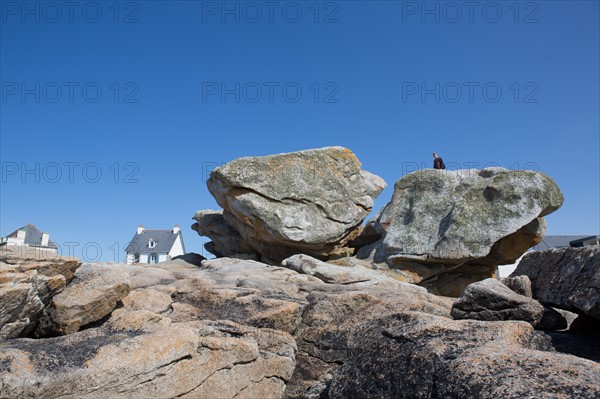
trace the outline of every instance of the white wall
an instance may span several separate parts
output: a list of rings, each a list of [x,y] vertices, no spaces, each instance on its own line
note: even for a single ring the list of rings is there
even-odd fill
[[[9,245],[24,245],[24,240],[23,238],[9,237],[4,237],[0,239],[0,243],[2,243],[6,242],[8,246]]]
[[[8,248],[15,253],[23,257],[30,258],[30,257],[37,258],[44,258],[53,255],[61,255],[56,248],[49,247],[31,246],[26,244],[22,245],[8,241],[0,247],[4,248],[4,247]]]
[[[169,259],[174,257],[177,256],[183,255],[185,252],[182,239],[182,235],[178,233],[178,236],[173,245],[168,255],[169,255]]]
[[[158,254],[158,261],[163,262],[167,261],[176,256],[184,255],[185,251],[181,233],[180,235],[179,233],[169,253],[167,254]],[[140,254],[139,264],[148,264],[148,254]],[[126,263],[130,264],[134,262],[134,253],[126,253]]]
[[[139,259],[139,264],[149,264],[149,254],[140,254]],[[127,253],[126,258],[126,263],[130,264],[135,263],[135,257],[133,253]],[[168,255],[166,254],[157,254],[158,256],[158,262],[163,262],[168,260]]]
[[[127,264],[133,264],[135,259],[134,254],[130,253],[127,253],[126,258],[125,260]]]
[[[4,237],[0,239],[0,244],[2,244],[10,247],[14,250],[19,250],[20,247],[24,251],[28,251],[32,250],[39,251],[41,255],[45,253],[50,254],[57,254],[57,248],[46,246],[32,246],[28,244],[25,244],[23,239],[12,237]]]
[[[529,252],[529,251],[517,259],[515,263],[507,265],[499,265],[498,268],[498,278],[502,278],[507,277],[515,270],[518,264],[523,257],[523,256]]]

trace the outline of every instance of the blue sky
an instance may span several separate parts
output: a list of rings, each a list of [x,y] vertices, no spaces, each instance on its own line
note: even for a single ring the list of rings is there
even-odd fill
[[[548,218],[548,234],[600,234],[599,7],[598,1],[473,2],[351,1],[244,2],[164,1],[29,2],[0,1],[0,117],[1,149],[0,236],[33,222],[59,244],[70,243],[74,255],[87,260],[123,260],[123,250],[139,224],[158,229],[182,226],[187,251],[203,252],[203,239],[189,228],[196,209],[218,208],[203,180],[212,167],[241,156],[262,155],[334,145],[346,146],[356,153],[366,169],[384,178],[389,185],[376,202],[376,210],[390,200],[393,183],[410,170],[431,166],[431,152],[437,150],[451,169],[499,165],[513,169],[538,169],[554,178],[565,194],[565,206]]]

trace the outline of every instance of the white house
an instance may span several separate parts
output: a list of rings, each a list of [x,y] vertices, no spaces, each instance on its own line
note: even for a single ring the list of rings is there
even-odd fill
[[[182,234],[178,224],[171,230],[146,230],[142,224],[137,229],[136,233],[130,242],[126,249],[126,264],[139,263],[157,263],[166,261],[176,256],[183,255],[185,250]]]
[[[4,246],[28,250],[32,249],[55,254],[57,253],[58,245],[49,239],[49,233],[46,232],[42,233],[34,224],[28,224],[20,228],[5,237],[0,238],[0,246]]]

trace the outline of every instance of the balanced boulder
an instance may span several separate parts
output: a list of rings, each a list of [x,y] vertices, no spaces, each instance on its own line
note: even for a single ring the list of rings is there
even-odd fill
[[[551,213],[563,204],[563,195],[553,180],[544,174],[530,171],[511,171],[501,168],[488,168],[483,170],[462,170],[452,171],[427,169],[411,173],[396,182],[392,199],[385,207],[375,221],[375,228],[382,236],[378,243],[360,249],[358,257],[369,258],[376,262],[386,262],[389,266],[412,274],[414,282],[437,289],[432,291],[447,295],[452,295],[453,279],[458,278],[459,292],[470,283],[493,275],[498,265],[512,263],[529,248],[543,239],[546,225],[542,217]]]
[[[277,262],[295,254],[302,253],[322,259],[341,253],[352,253],[352,249],[343,247],[359,233],[358,227],[373,207],[373,201],[387,185],[381,178],[361,169],[361,164],[350,150],[340,147],[323,148],[269,156],[240,158],[215,169],[207,182],[209,190],[224,210],[223,215],[226,222],[238,231],[243,239],[262,255],[262,259]]]

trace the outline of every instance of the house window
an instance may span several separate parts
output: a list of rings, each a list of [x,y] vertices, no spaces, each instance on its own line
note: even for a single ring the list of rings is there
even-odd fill
[[[154,253],[152,254],[151,254],[150,258],[150,262],[148,263],[158,263],[158,254]]]
[[[157,242],[155,240],[151,239],[149,242],[149,248],[153,248],[156,247]]]
[[[134,256],[134,261],[135,263],[139,263],[140,261],[140,254],[138,253],[137,252]]]

